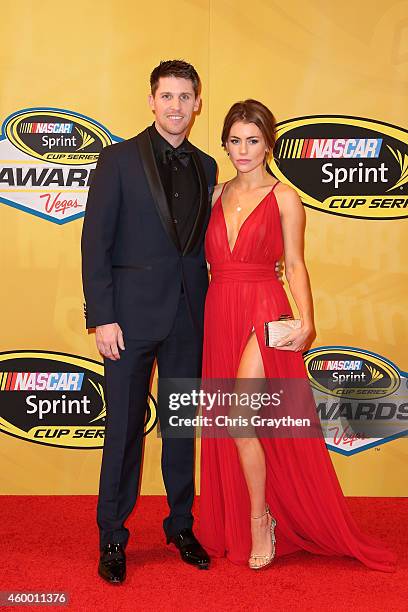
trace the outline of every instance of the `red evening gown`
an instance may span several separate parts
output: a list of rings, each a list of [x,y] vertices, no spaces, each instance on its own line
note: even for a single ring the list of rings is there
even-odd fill
[[[229,246],[225,219],[222,207],[222,193],[214,205],[205,240],[206,257],[211,267],[211,280],[206,301],[203,364],[203,379],[235,378],[243,350],[254,326],[261,353],[266,378],[308,378],[301,353],[264,347],[263,323],[292,312],[283,286],[276,278],[274,267],[283,254],[283,238],[278,205],[272,189],[243,223],[232,251]],[[261,438],[266,460],[266,499],[277,522],[276,535],[276,557],[300,550],[323,555],[344,555],[355,558],[372,569],[390,571],[395,570],[395,555],[374,538],[361,533],[349,511],[323,438]],[[201,462],[200,541],[211,556],[226,556],[234,563],[247,564],[251,548],[249,495],[233,438],[211,438],[203,436]]]

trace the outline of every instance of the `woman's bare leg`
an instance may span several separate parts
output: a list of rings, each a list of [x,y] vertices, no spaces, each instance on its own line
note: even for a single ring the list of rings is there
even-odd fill
[[[270,555],[272,548],[270,529],[271,517],[265,513],[266,504],[265,495],[266,472],[265,457],[263,447],[256,435],[254,428],[252,437],[243,437],[233,436],[236,444],[241,465],[249,492],[251,507],[251,517],[263,517],[256,520],[251,520],[252,547],[251,555]],[[239,393],[240,389],[249,387],[244,380],[240,384],[240,379],[259,379],[265,378],[265,374],[260,350],[255,332],[252,332],[242,354],[237,374],[237,385],[235,390]],[[256,564],[263,565],[262,559],[258,559]]]

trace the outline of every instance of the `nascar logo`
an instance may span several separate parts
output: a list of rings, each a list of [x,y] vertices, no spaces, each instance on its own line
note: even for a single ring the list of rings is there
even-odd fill
[[[19,133],[34,133],[32,134],[41,133],[72,133],[73,127],[73,123],[38,123],[40,122],[31,123],[27,122],[19,125]]]
[[[408,381],[408,373],[400,371],[395,365],[386,358],[366,350],[351,347],[329,346],[315,348],[304,354],[305,365],[312,388],[317,410],[326,444],[329,449],[344,455],[352,455],[407,435],[408,407],[406,392]]]
[[[13,436],[29,442],[74,449],[99,449],[103,447],[106,413],[106,407],[103,374],[103,364],[79,356],[42,351],[17,351],[0,353],[0,439],[2,434]],[[155,398],[149,393],[148,405],[145,415],[145,436],[155,428],[157,421],[157,406]]]
[[[326,213],[362,219],[400,219],[408,216],[408,130],[379,121],[364,118],[345,116],[320,115],[291,119],[277,124],[277,136],[271,168],[276,178],[292,186],[298,193],[304,205]]]
[[[84,373],[74,372],[51,373],[37,372],[0,372],[0,390],[5,391],[21,391],[34,390],[41,391],[45,390],[52,391],[81,391]]]
[[[293,139],[283,138],[280,143],[280,148],[278,152],[279,158],[307,158],[311,159],[326,158],[378,158],[381,151],[383,139],[374,138],[346,139],[333,139],[329,138],[317,139],[311,138],[307,139],[297,138]]]
[[[0,202],[61,225],[84,216],[88,191],[96,163],[103,148],[122,139],[111,135],[107,129],[92,119],[77,113],[62,109],[42,108],[34,108],[16,111],[4,121],[0,141]]]
[[[384,397],[393,393],[397,390],[400,384],[400,376],[394,366],[386,360],[367,351],[357,349],[337,347],[309,350],[305,359],[305,363],[312,387],[318,391],[338,397],[355,399],[364,398],[375,398]]]
[[[312,370],[361,370],[363,365],[363,360],[317,360],[310,363],[309,369]]]

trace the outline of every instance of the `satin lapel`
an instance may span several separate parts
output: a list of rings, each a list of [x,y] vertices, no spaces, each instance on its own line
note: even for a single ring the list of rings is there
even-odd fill
[[[201,235],[209,208],[209,203],[208,186],[204,168],[197,152],[193,150],[192,157],[191,155],[199,180],[199,188],[200,192],[199,203],[199,208],[194,225],[187,242],[183,250],[183,255],[184,255],[191,251],[197,243]]]
[[[164,228],[169,237],[177,249],[180,250],[180,245],[170,212],[166,196],[157,166],[150,137],[147,128],[137,137],[137,142],[144,170],[153,199]]]

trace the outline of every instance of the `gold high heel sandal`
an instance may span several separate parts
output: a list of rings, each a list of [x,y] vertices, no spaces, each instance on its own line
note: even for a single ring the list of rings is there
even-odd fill
[[[249,558],[249,565],[250,569],[258,570],[269,566],[272,562],[275,556],[276,544],[275,531],[276,523],[276,519],[271,515],[269,506],[266,504],[265,513],[258,517],[251,517],[252,520],[257,520],[262,518],[266,515],[271,516],[271,521],[270,529],[271,535],[272,546],[272,550],[270,555],[251,555]],[[258,565],[256,561],[258,559],[265,559],[264,563]],[[250,563],[252,558],[256,562]]]

